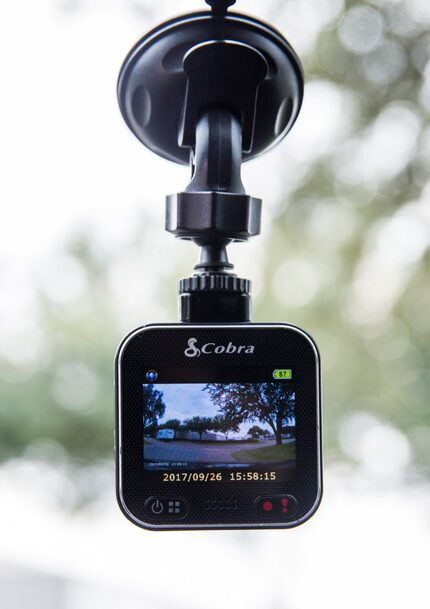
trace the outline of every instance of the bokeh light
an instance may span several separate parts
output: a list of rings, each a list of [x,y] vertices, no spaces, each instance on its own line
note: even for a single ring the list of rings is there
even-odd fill
[[[289,137],[268,155],[244,165],[242,175],[247,192],[263,198],[262,235],[246,244],[232,244],[229,254],[238,274],[253,281],[254,321],[288,321],[312,333],[322,352],[324,415],[325,498],[317,516],[306,525],[287,532],[227,532],[154,535],[137,530],[123,518],[115,504],[113,470],[113,356],[121,335],[140,324],[177,320],[177,279],[188,275],[198,255],[194,244],[176,241],[164,231],[164,195],[184,188],[190,172],[156,157],[131,137],[118,111],[115,90],[119,65],[136,38],[159,22],[181,11],[205,8],[195,0],[152,2],[145,0],[23,0],[0,5],[0,49],[4,58],[0,156],[3,169],[0,190],[3,206],[0,241],[0,537],[1,609],[40,605],[44,609],[211,607],[304,609],[317,604],[335,609],[373,605],[426,607],[430,508],[430,324],[430,251],[430,3],[425,0],[352,0],[242,0],[236,7],[272,23],[286,35],[303,60],[306,82],[303,109]]]

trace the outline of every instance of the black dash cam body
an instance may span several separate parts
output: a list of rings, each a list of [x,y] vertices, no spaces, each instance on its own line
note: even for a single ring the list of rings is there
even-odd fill
[[[320,367],[318,351],[312,339],[300,329],[286,324],[174,324],[147,326],[137,329],[125,338],[119,348],[116,361],[116,430],[117,496],[122,511],[134,524],[149,529],[276,528],[293,527],[307,520],[317,510],[321,497]]]
[[[147,529],[288,528],[304,522],[316,511],[321,497],[320,363],[316,345],[306,332],[287,324],[251,324],[250,281],[236,276],[226,254],[229,243],[246,241],[260,233],[261,200],[246,193],[241,180],[241,162],[255,158],[279,143],[290,131],[300,111],[303,94],[303,74],[298,56],[279,31],[253,17],[227,11],[235,0],[206,0],[212,10],[181,15],[156,27],[140,39],[125,58],[118,80],[118,100],[126,125],[145,146],[166,159],[190,166],[191,180],[181,192],[167,196],[165,228],[177,238],[189,240],[202,249],[193,275],[180,281],[180,324],[143,326],[127,336],[119,347],[116,363],[116,452],[118,501],[124,514],[134,523]]]

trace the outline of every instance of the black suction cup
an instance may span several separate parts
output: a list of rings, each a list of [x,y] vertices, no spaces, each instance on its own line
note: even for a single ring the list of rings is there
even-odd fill
[[[213,11],[193,13],[165,22],[144,36],[129,53],[122,66],[118,83],[118,96],[121,112],[129,128],[144,145],[162,157],[181,164],[191,165],[191,181],[183,191],[167,196],[166,215],[166,229],[177,237],[194,241],[201,249],[200,262],[194,266],[195,275],[180,282],[180,308],[182,322],[249,322],[251,309],[250,282],[235,275],[225,249],[233,241],[244,241],[260,232],[261,200],[246,194],[240,177],[241,161],[256,157],[278,143],[290,130],[300,111],[303,93],[303,76],[299,60],[290,45],[281,34],[268,25],[248,16],[226,12],[235,0],[206,0]]]
[[[118,84],[118,95],[121,112],[129,128],[144,145],[162,157],[181,164],[189,164],[194,144],[194,133],[199,113],[212,103],[230,109],[238,115],[242,125],[242,146],[243,160],[251,159],[277,144],[290,130],[300,110],[303,92],[303,77],[299,59],[285,38],[269,25],[248,16],[235,13],[224,13],[232,2],[211,2],[214,12],[199,12],[182,16],[164,23],[144,36],[129,53],[122,66]],[[204,64],[213,66],[211,75],[205,79]]]

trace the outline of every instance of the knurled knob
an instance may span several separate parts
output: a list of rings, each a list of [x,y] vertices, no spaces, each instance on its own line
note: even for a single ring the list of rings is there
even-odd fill
[[[241,278],[230,274],[220,274],[213,273],[209,274],[195,275],[194,276],[186,278],[180,280],[179,285],[179,293],[182,294],[192,292],[227,292],[241,294],[249,294],[251,289],[251,284],[250,280]]]

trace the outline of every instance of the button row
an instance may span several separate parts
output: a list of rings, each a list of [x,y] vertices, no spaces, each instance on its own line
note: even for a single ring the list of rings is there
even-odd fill
[[[297,500],[291,495],[272,495],[270,496],[261,496],[256,499],[254,503],[255,508],[258,514],[264,517],[271,518],[289,519],[297,513],[298,507]],[[169,519],[180,519],[184,518],[188,515],[190,507],[188,501],[183,498],[171,498],[151,497],[146,500],[144,507],[147,514],[152,518]]]

